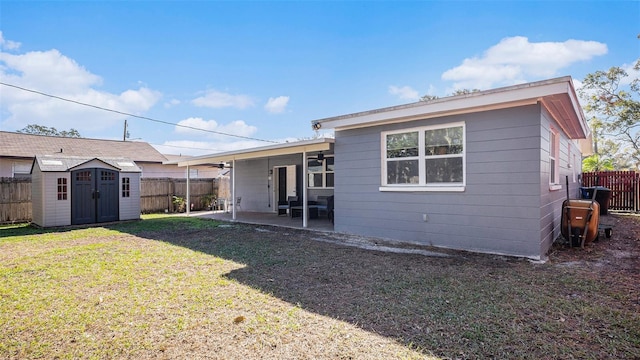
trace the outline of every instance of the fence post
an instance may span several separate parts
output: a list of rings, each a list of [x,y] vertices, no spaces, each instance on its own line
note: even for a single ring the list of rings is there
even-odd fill
[[[640,173],[636,171],[634,179],[635,184],[634,199],[635,208],[635,212],[639,212],[640,210]]]

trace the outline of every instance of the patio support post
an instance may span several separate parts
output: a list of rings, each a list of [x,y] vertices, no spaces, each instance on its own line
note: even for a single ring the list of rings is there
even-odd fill
[[[232,197],[231,201],[232,205],[232,220],[236,220],[236,191],[235,187],[236,177],[236,166],[235,159],[233,159],[232,162],[231,170],[232,176]]]
[[[307,189],[308,175],[307,176],[308,168],[306,150],[303,150],[302,154],[303,156],[302,163],[303,161],[303,168],[302,173],[303,181],[302,188],[303,186],[302,193],[302,203],[303,211],[302,215],[303,221],[303,228],[308,228],[308,204],[307,197],[308,193]]]
[[[187,217],[190,213],[190,169],[189,165],[187,165],[186,170],[187,171],[186,178],[186,211]]]

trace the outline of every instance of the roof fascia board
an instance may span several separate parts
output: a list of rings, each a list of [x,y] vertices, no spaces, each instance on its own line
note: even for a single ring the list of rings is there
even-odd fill
[[[525,84],[504,88],[473,93],[462,96],[449,97],[422,103],[416,103],[346,115],[316,120],[312,123],[320,123],[322,127],[338,129],[364,127],[392,119],[405,120],[439,116],[446,116],[451,114],[472,112],[481,109],[495,109],[513,106],[514,103],[531,102],[535,103],[542,97],[555,94],[564,94],[568,93],[570,77],[566,77],[535,83]]]
[[[357,124],[350,126],[343,126],[335,130],[345,130],[361,128],[365,127],[391,124],[417,120],[423,120],[446,116],[462,115],[463,114],[476,113],[482,111],[486,111],[495,110],[528,105],[533,105],[538,103],[538,99],[529,99],[505,104],[497,104],[490,106],[486,106],[479,108],[466,108],[454,111],[449,111],[445,113],[441,112],[433,113],[421,114],[408,117],[386,119],[382,121],[370,122],[363,124]]]
[[[335,140],[331,138],[323,138],[321,141],[315,140],[292,143],[280,144],[259,148],[245,149],[237,151],[200,156],[186,160],[168,163],[177,163],[179,167],[190,166],[218,163],[235,160],[239,160],[260,158],[272,156],[277,156],[295,154],[304,152],[319,151],[327,151],[331,149],[331,145]]]
[[[71,167],[69,167],[68,171],[72,171],[77,168],[85,165],[91,162],[96,161],[100,162],[105,165],[109,167],[119,171],[121,170],[120,168],[106,162],[99,158],[92,158],[88,160]]]

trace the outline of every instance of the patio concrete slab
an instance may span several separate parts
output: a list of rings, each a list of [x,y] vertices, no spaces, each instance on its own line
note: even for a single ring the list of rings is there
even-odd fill
[[[188,216],[208,218],[223,221],[236,222],[252,224],[267,225],[290,228],[303,229],[302,222],[302,217],[291,217],[287,215],[277,215],[277,213],[251,212],[240,211],[236,213],[236,219],[232,220],[232,214],[221,211],[201,211],[197,212],[191,212]],[[327,232],[334,232],[333,223],[325,216],[321,216],[317,218],[308,219],[306,229]]]

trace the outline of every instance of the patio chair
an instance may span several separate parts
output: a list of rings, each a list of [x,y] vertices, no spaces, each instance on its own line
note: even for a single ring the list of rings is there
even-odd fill
[[[328,215],[328,200],[329,196],[318,196],[315,204],[317,207],[319,213],[327,213]]]
[[[237,197],[235,202],[234,202],[228,205],[232,205],[230,206],[233,207],[235,206],[237,210],[242,210],[241,203],[241,201],[242,197]]]
[[[298,201],[298,197],[296,196],[289,196],[286,201],[279,201],[278,204],[278,216],[283,215],[287,215],[287,213],[291,211],[290,208],[291,210],[292,203],[296,203]]]

